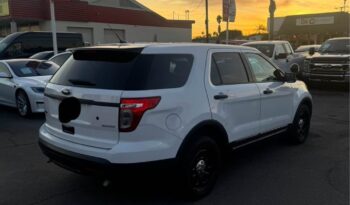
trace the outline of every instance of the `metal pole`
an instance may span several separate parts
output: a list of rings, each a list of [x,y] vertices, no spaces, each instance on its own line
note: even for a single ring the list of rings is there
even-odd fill
[[[227,10],[227,17],[226,32],[226,43],[228,46],[229,42],[229,28],[230,14],[230,10],[231,0],[229,0],[229,4]]]
[[[274,14],[276,10],[276,5],[275,0],[270,0],[269,12],[270,14],[270,24],[269,35],[269,39],[272,40],[274,39]]]
[[[51,26],[53,41],[53,49],[55,56],[58,52],[57,41],[56,26],[55,11],[54,0],[50,0],[50,5],[51,21]]]
[[[208,12],[208,0],[206,0],[205,5],[206,3],[205,7],[206,5],[206,18],[205,22],[206,26],[206,42],[209,43],[209,27]]]
[[[274,40],[274,14],[272,13],[270,17],[270,40]]]

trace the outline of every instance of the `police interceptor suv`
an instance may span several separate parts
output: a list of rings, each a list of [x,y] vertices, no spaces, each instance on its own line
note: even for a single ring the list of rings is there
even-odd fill
[[[294,143],[303,143],[308,135],[312,110],[312,98],[303,82],[297,81],[293,73],[285,74],[256,49],[247,47],[203,44],[162,44],[134,45],[122,44],[111,46],[102,46],[76,49],[68,60],[52,78],[45,89],[46,122],[40,129],[39,143],[42,150],[53,162],[60,166],[73,171],[111,170],[118,171],[115,167],[162,162],[172,162],[176,167],[176,173],[182,186],[181,190],[190,196],[197,198],[205,196],[214,186],[224,154],[229,148],[240,146],[285,131]]]

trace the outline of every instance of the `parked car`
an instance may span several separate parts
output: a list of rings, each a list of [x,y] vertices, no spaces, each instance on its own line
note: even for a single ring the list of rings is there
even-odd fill
[[[72,52],[70,51],[65,51],[67,52],[60,53],[52,57],[47,61],[49,61],[54,63],[60,67],[63,65],[72,54]]]
[[[309,55],[310,48],[311,50],[312,48],[313,52],[318,52],[318,51],[321,46],[321,45],[316,44],[314,45],[306,45],[300,46],[295,50],[295,54],[296,53],[300,54],[306,57],[310,56]]]
[[[241,45],[245,43],[252,42],[254,41],[248,40],[229,40],[228,44],[231,45]],[[225,44],[226,44],[226,40],[224,40],[220,43]]]
[[[45,51],[53,51],[52,36],[52,32],[18,32],[9,35],[4,39],[0,43],[0,59],[26,58],[28,58],[33,55],[40,52]],[[82,34],[78,33],[57,33],[58,50],[62,52],[69,48],[80,47],[84,46]]]
[[[310,52],[310,56],[305,60],[305,64],[302,75],[305,81],[316,81],[345,83],[349,83],[350,51],[350,37],[344,37],[342,38],[334,38],[330,39],[323,43],[317,54],[311,48]]]
[[[32,113],[37,113],[44,112],[44,90],[46,85],[48,81],[51,77],[57,70],[58,66],[52,63],[50,63],[33,59],[15,59],[11,60],[4,60],[0,61],[0,104],[17,108],[18,112],[21,116],[26,117]]]
[[[255,49],[257,49],[264,54],[269,58],[285,72],[291,73],[291,67],[294,65],[298,65],[300,69],[303,67],[305,57],[299,54],[294,53],[294,51],[292,47],[288,41],[256,41],[254,42],[246,43],[241,45],[257,48]]]
[[[47,60],[52,57],[54,56],[54,51],[42,51],[44,52],[40,52],[33,55],[28,58],[34,59],[41,60]]]
[[[46,122],[40,129],[39,144],[43,152],[51,161],[64,168],[82,173],[102,173],[106,177],[117,169],[166,163],[174,167],[179,178],[178,182],[182,185],[181,191],[194,198],[199,198],[208,194],[213,187],[218,176],[223,156],[232,147],[238,147],[286,131],[291,140],[296,143],[303,143],[308,135],[312,110],[312,99],[304,83],[296,80],[295,74],[285,73],[277,68],[273,63],[256,49],[247,47],[212,44],[164,44],[130,45],[93,47],[73,50],[73,55],[57,72],[52,78],[45,89]]]

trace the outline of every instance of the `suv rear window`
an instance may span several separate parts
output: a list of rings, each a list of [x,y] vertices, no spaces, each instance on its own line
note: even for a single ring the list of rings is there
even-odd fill
[[[85,50],[75,51],[73,55],[58,71],[51,80],[51,83],[62,85],[100,89],[123,90],[146,90],[159,89],[176,88],[184,86],[187,80],[193,64],[193,56],[189,54],[141,54],[138,52],[125,50]]]

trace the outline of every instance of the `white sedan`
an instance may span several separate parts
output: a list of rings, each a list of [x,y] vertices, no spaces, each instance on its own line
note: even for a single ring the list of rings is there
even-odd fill
[[[44,91],[47,83],[51,77],[59,68],[56,64],[45,61],[43,61],[32,59],[14,59],[12,60],[6,60],[0,61],[0,104],[13,107],[16,107],[20,116],[25,117],[33,113],[37,113],[44,112]]]

